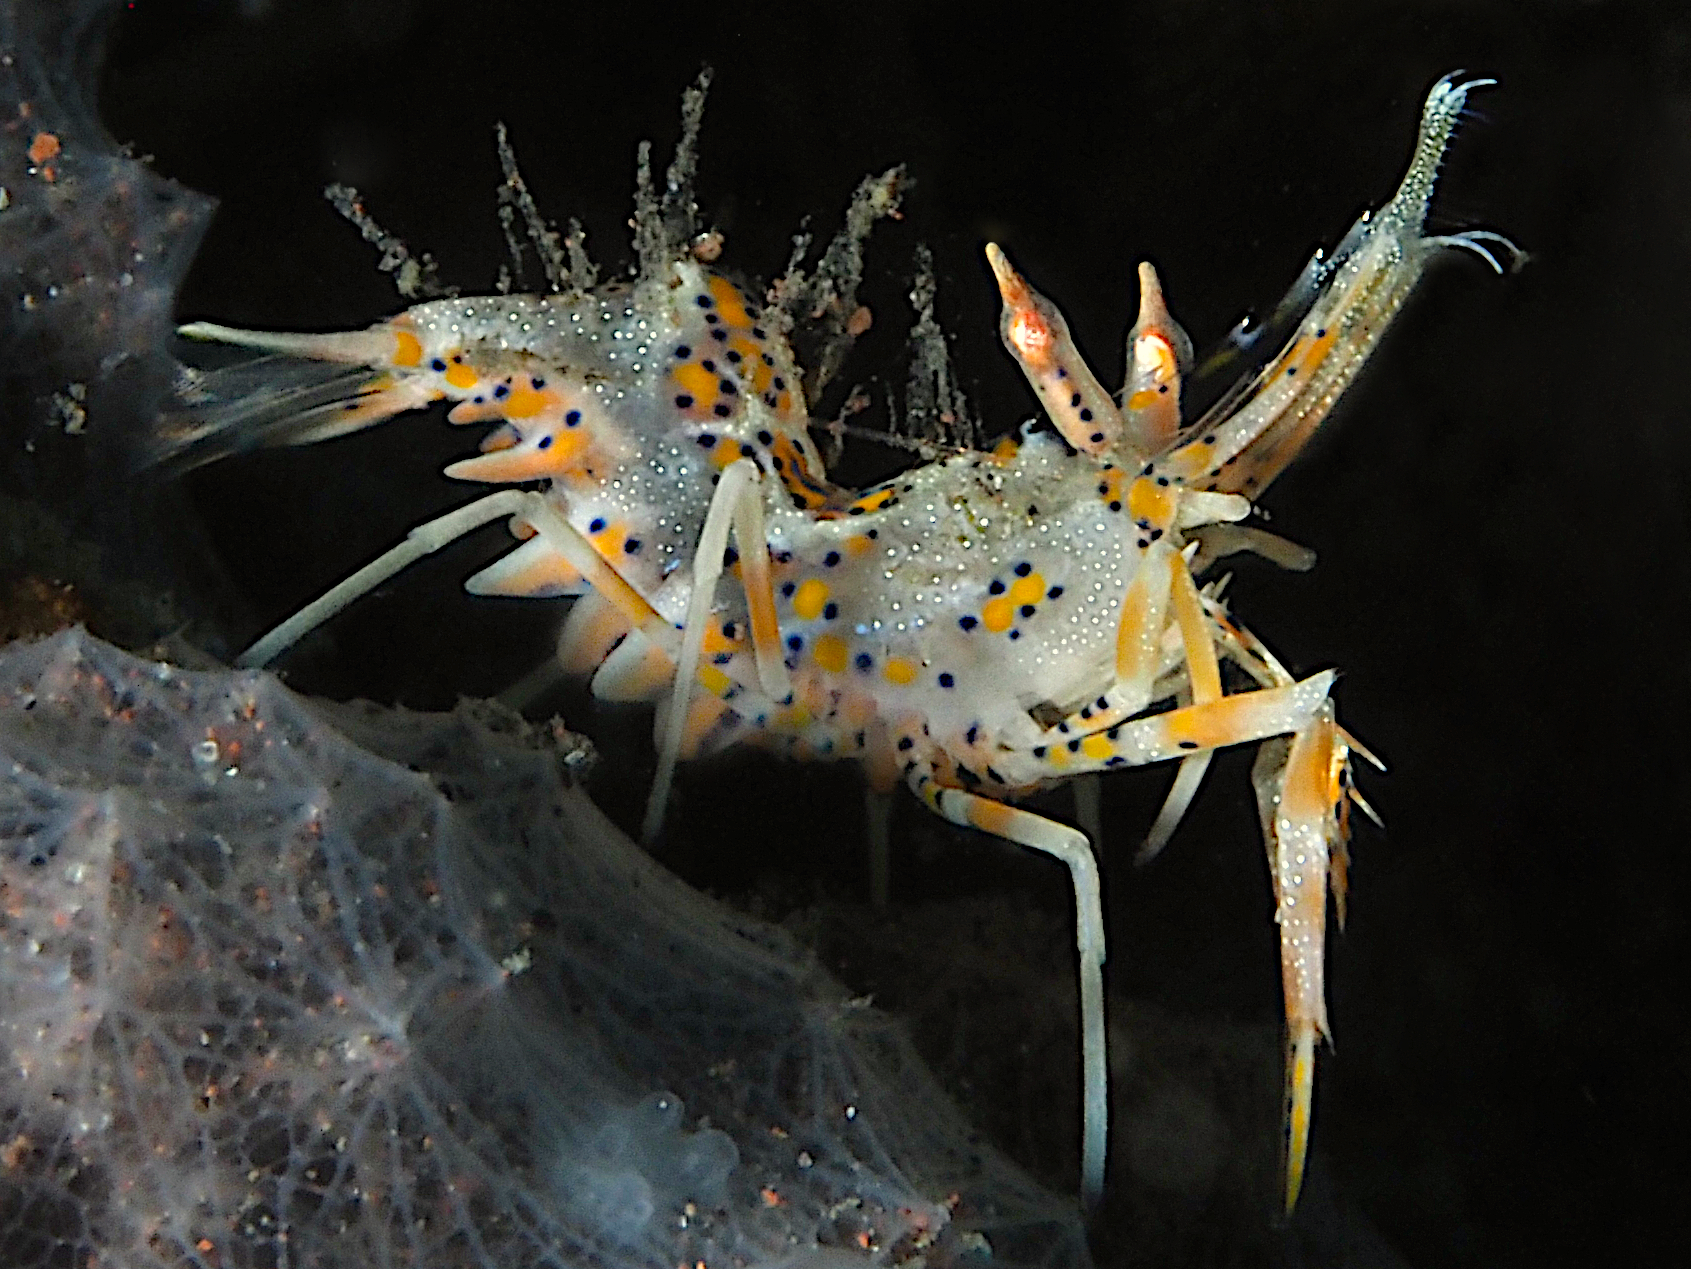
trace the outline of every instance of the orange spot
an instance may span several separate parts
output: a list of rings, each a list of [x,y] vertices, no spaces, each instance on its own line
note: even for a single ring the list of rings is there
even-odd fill
[[[685,363],[675,367],[670,374],[680,392],[693,398],[691,405],[680,407],[692,411],[709,413],[717,400],[718,388],[717,376],[695,363]]]
[[[57,157],[61,151],[61,144],[56,135],[43,131],[36,134],[27,153],[31,162],[38,165]]]
[[[896,498],[896,491],[891,487],[887,487],[864,496],[853,503],[851,507],[866,513],[880,510]]]
[[[855,557],[860,557],[868,553],[873,548],[873,542],[865,535],[857,535],[846,540],[846,548],[849,554]]]
[[[466,390],[475,386],[479,380],[477,373],[469,366],[462,362],[452,362],[445,372],[445,379],[449,385],[462,390]]]
[[[988,630],[996,633],[1006,631],[1013,624],[1014,604],[1009,596],[1005,595],[987,601],[982,610],[982,623]]]
[[[1020,578],[1010,586],[1008,598],[1015,603],[1021,605],[1034,603],[1044,597],[1046,587],[1044,577],[1038,573],[1034,573],[1027,577]]]
[[[1084,738],[1081,745],[1081,752],[1095,761],[1104,761],[1113,755],[1114,747],[1106,736],[1100,732]]]
[[[1303,358],[1302,365],[1306,372],[1310,371],[1324,359],[1337,339],[1339,332],[1336,326],[1328,329],[1326,334],[1314,340],[1308,352]]]
[[[699,683],[715,696],[723,697],[732,686],[732,679],[718,667],[707,665],[699,668],[697,676]]]
[[[829,587],[819,580],[812,578],[801,583],[793,599],[792,604],[795,614],[804,620],[813,621],[821,616],[829,595]]]
[[[1158,402],[1163,395],[1153,390],[1142,390],[1132,394],[1129,398],[1127,404],[1130,409],[1139,410],[1148,408]]]
[[[910,685],[918,676],[918,667],[910,661],[903,658],[894,657],[887,660],[883,668],[883,675],[891,683],[901,686]]]
[[[785,1200],[772,1187],[765,1187],[760,1190],[760,1195],[765,1205],[772,1208],[783,1204]]]
[[[555,393],[538,391],[524,386],[511,391],[505,399],[502,408],[506,418],[517,419],[533,417],[550,407],[561,403]]]
[[[789,436],[779,433],[770,448],[771,453],[781,460],[779,475],[788,492],[808,507],[816,508],[826,501],[826,494],[811,476],[805,458]]]
[[[744,297],[734,285],[718,275],[709,278],[709,288],[716,303],[719,314],[726,325],[736,329],[748,329],[754,324],[746,310]]]
[[[1019,450],[1019,443],[1012,437],[1006,436],[997,443],[992,452],[992,456],[1001,463],[1006,463],[1013,459]]]
[[[707,655],[738,651],[744,644],[743,637],[739,636],[736,627],[736,637],[732,638],[725,634],[719,624],[712,622],[706,627],[701,650]]]
[[[393,355],[393,364],[400,367],[415,367],[420,364],[422,356],[422,346],[415,334],[403,329],[396,329],[394,333],[396,344],[396,349]]]
[[[838,673],[844,671],[848,657],[848,650],[844,640],[832,635],[818,636],[812,646],[813,659],[819,667],[831,673]]]
[[[601,556],[613,561],[619,561],[623,553],[622,547],[627,535],[626,525],[618,520],[590,536],[590,540]]]
[[[1167,528],[1172,524],[1175,508],[1175,492],[1171,486],[1160,486],[1150,477],[1138,477],[1130,486],[1128,496],[1128,510],[1135,519],[1148,521],[1153,527]]]
[[[683,389],[694,396],[696,404],[707,406],[717,393],[717,377],[697,363],[689,362],[676,366],[672,372],[672,376]]]

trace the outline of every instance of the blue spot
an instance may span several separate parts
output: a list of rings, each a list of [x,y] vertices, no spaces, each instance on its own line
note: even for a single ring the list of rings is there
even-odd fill
[[[949,689],[955,686],[955,680],[952,674],[948,672],[941,672],[938,677],[938,681],[941,687]]]
[[[573,428],[579,425],[581,418],[581,412],[578,410],[571,410],[566,414],[565,419],[566,426]]]
[[[591,534],[596,534],[603,531],[606,526],[606,521],[602,518],[595,518],[590,523],[588,527]]]

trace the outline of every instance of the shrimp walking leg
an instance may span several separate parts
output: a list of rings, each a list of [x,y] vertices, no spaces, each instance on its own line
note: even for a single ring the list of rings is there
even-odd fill
[[[675,629],[538,493],[503,490],[413,528],[402,541],[263,636],[237,658],[236,664],[244,669],[267,666],[302,637],[411,564],[488,523],[514,514],[531,524],[570,563],[603,598],[618,608],[634,625],[673,656],[677,645]]]
[[[742,458],[729,465],[722,473],[703,525],[693,560],[692,589],[676,661],[677,669],[656,771],[643,825],[643,835],[649,843],[660,832],[686,729],[692,691],[702,656],[706,629],[713,616],[716,585],[722,573],[730,528],[734,531],[740,555],[760,687],[764,694],[779,700],[791,695],[791,685],[781,653],[763,524],[761,478],[753,460]]]
[[[1196,706],[1221,700],[1222,690],[1219,665],[1209,621],[1185,558],[1179,555],[1173,560],[1172,601],[1184,646],[1192,700]],[[1141,864],[1155,857],[1167,843],[1193,800],[1214,756],[1211,749],[1183,758],[1173,785],[1135,860]]]
[[[954,788],[938,786],[929,773],[913,770],[907,780],[933,811],[954,824],[976,828],[1012,842],[1053,856],[1068,866],[1075,894],[1082,1036],[1083,1137],[1082,1154],[1082,1192],[1088,1208],[1095,1206],[1102,1195],[1107,1147],[1108,1117],[1107,1057],[1103,984],[1103,969],[1106,953],[1100,878],[1090,843],[1080,831],[1019,809]]]
[[[238,668],[256,668],[268,665],[310,631],[327,622],[346,607],[405,568],[484,525],[521,510],[530,495],[508,491],[489,496],[412,529],[402,541],[265,634],[235,660]]]
[[[890,792],[865,785],[866,834],[868,855],[871,904],[878,911],[885,911],[890,904],[891,859],[891,825],[896,803]]]

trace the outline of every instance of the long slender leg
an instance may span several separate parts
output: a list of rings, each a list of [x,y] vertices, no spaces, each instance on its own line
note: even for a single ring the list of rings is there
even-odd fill
[[[1077,777],[1068,783],[1073,797],[1076,821],[1092,843],[1101,850],[1103,845],[1102,796],[1102,780],[1100,772]]]
[[[362,568],[264,635],[235,660],[239,668],[256,668],[268,664],[307,633],[332,618],[351,603],[413,563],[490,522],[524,509],[531,494],[503,490],[412,529],[405,540]]]
[[[760,471],[751,459],[739,459],[723,470],[702,528],[693,561],[693,582],[680,645],[674,657],[677,669],[655,776],[643,824],[643,837],[650,843],[661,829],[686,727],[691,696],[701,660],[706,629],[714,610],[716,585],[723,571],[730,528],[734,530],[741,558],[761,687],[778,700],[791,695],[791,684],[780,652],[762,521]]]
[[[1312,1110],[1316,1039],[1331,1038],[1325,1002],[1323,957],[1328,885],[1342,906],[1348,832],[1349,750],[1329,702],[1285,745],[1266,747],[1253,773],[1277,902],[1276,920],[1280,928],[1283,987],[1288,1028],[1285,1205],[1289,1213],[1295,1204],[1303,1181]]]
[[[740,559],[741,579],[748,607],[748,619],[761,692],[775,700],[781,700],[790,695],[792,688],[782,648],[770,569],[760,481],[757,468],[747,459],[737,461],[751,466],[754,479],[733,498],[733,528]]]
[[[1336,672],[1324,671],[1289,685],[1228,695],[1208,704],[1193,705],[1065,736],[1060,743],[1039,743],[1030,748],[1001,749],[994,764],[1010,787],[1032,787],[1049,780],[1123,766],[1141,766],[1184,758],[1205,750],[1258,741],[1295,732],[1306,726],[1328,696]]]
[[[1185,558],[1177,555],[1172,562],[1172,604],[1183,642],[1193,705],[1206,705],[1222,699],[1220,671],[1209,621]],[[1183,759],[1165,803],[1147,834],[1135,861],[1139,863],[1149,862],[1166,845],[1190,805],[1210,765],[1214,750],[1204,750]]]
[[[1087,1208],[1095,1207],[1102,1195],[1105,1171],[1108,1125],[1107,1054],[1102,971],[1106,953],[1100,877],[1089,841],[1079,830],[961,790],[937,785],[928,773],[913,770],[908,780],[930,808],[952,823],[977,829],[1058,858],[1069,868],[1076,901],[1080,1000],[1082,1019],[1082,1061],[1083,1133],[1081,1183]]]
[[[678,649],[678,635],[673,626],[538,493],[508,490],[497,492],[412,529],[402,541],[260,638],[235,661],[242,668],[265,666],[309,632],[406,567],[485,524],[515,514],[529,523],[579,572],[587,583],[627,617],[631,624],[673,657]]]
[[[889,905],[890,896],[891,848],[891,824],[895,803],[891,793],[866,784],[865,801],[869,862],[871,903],[877,911],[885,911]]]

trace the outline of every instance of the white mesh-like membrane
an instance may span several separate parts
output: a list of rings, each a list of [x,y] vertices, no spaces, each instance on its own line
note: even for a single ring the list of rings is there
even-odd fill
[[[0,1263],[12,1269],[98,1266],[647,1266],[654,1269],[836,1262],[1080,1266],[1087,1259],[1073,1205],[1043,1193],[969,1132],[888,1018],[856,1003],[780,933],[728,913],[658,868],[569,786],[571,743],[481,706],[439,716],[310,704],[261,673],[191,673],[133,658],[76,631],[0,651],[0,1075]]]

